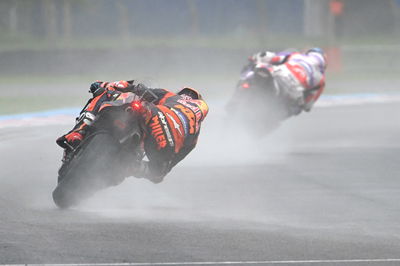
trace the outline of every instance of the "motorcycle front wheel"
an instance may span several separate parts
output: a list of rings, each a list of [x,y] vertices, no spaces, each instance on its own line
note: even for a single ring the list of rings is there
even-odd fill
[[[76,155],[69,164],[67,171],[63,171],[62,176],[59,176],[59,182],[52,194],[55,204],[62,209],[68,208],[76,205],[83,200],[88,198],[98,191],[116,183],[115,179],[118,175],[116,167],[118,165],[119,151],[120,151],[119,144],[110,134],[104,132],[88,137],[86,141]]]

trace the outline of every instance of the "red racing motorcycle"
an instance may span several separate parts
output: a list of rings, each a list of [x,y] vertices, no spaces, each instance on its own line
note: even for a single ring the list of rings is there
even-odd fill
[[[66,142],[62,143],[65,148],[61,166],[58,172],[58,180],[57,185],[52,194],[55,204],[60,208],[68,208],[77,204],[93,195],[96,191],[120,184],[128,174],[126,170],[128,166],[140,161],[144,156],[142,145],[143,134],[141,126],[141,117],[140,112],[143,107],[140,101],[135,100],[137,96],[129,92],[123,93],[115,100],[110,102],[105,102],[101,105],[100,110],[93,125],[89,126],[84,140],[76,147],[69,146]]]

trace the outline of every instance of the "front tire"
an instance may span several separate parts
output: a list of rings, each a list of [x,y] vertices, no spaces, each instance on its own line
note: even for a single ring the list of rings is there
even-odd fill
[[[119,157],[119,143],[111,136],[104,132],[95,135],[91,137],[89,136],[87,141],[75,157],[70,163],[69,170],[64,172],[64,175],[59,177],[60,181],[53,192],[53,199],[56,205],[62,209],[71,207],[78,204],[83,200],[89,197],[99,190],[100,190],[115,184],[115,177],[119,175],[116,171],[116,163]]]

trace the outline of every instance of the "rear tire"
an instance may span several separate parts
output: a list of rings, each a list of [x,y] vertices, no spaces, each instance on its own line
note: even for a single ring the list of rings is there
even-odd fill
[[[53,192],[53,199],[56,205],[62,209],[76,205],[96,192],[100,190],[113,185],[116,183],[115,179],[119,174],[115,171],[119,154],[119,143],[113,137],[106,133],[100,133],[88,139],[88,143],[82,148],[70,163],[69,170],[64,172],[64,176],[59,177],[60,181]]]

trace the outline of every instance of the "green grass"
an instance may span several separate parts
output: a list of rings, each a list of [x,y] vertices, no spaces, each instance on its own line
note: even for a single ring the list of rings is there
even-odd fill
[[[81,98],[77,97],[56,97],[44,96],[38,97],[32,96],[34,97],[4,97],[0,98],[0,115],[14,114],[39,111],[54,109],[57,109],[67,107],[76,107],[83,106],[85,103]]]
[[[67,107],[78,107],[83,106],[90,95],[87,91],[88,86],[95,78],[91,76],[83,76],[79,75],[73,76],[49,76],[28,75],[24,76],[0,76],[0,84],[6,84],[13,87],[10,93],[4,93],[0,99],[0,114],[20,113]],[[398,82],[399,78],[397,74],[393,72],[377,73],[331,73],[328,71],[327,79],[326,94],[348,93],[377,92],[399,91],[400,89],[395,86]],[[216,99],[230,97],[239,76],[232,73],[226,73],[223,75],[215,74],[198,73],[192,77],[186,76],[181,77],[168,75],[156,77],[157,85],[173,90],[177,90],[180,86],[187,85],[192,86],[202,91],[204,95],[207,99]],[[34,90],[18,89],[33,83],[40,88],[43,84],[49,88],[39,92]],[[381,88],[377,86],[381,80],[385,80],[387,84],[393,83],[392,87]],[[51,86],[59,84],[61,81],[64,87],[61,90]],[[69,83],[74,90],[69,92],[64,89],[69,87]],[[1,86],[6,89],[8,86]]]
[[[58,49],[85,49],[89,50],[96,49],[125,49],[130,50],[136,47],[156,48],[165,47],[190,49],[191,48],[199,48],[230,49],[235,50],[242,49],[255,51],[272,47],[306,47],[312,45],[328,45],[324,40],[307,38],[298,38],[298,36],[265,36],[257,37],[249,35],[223,36],[199,36],[191,38],[183,37],[137,37],[122,41],[104,42],[102,38],[79,39],[67,42],[62,40],[54,42],[43,39],[37,39],[27,36],[7,36],[0,36],[0,52],[5,51],[34,50],[42,51]],[[0,100],[0,114],[22,113],[57,108],[76,106],[84,106],[85,98],[90,96],[86,93],[90,83],[97,79],[108,80],[116,80],[126,78],[126,73],[95,73],[87,74],[80,74],[73,75],[0,75],[0,89],[4,90]],[[204,91],[204,95],[211,99],[230,97],[236,82],[239,77],[239,71],[241,66],[237,66],[237,71],[227,70],[220,73],[197,73],[190,75],[175,72],[174,69],[167,69],[161,74],[152,78],[157,81],[157,85],[174,90],[183,85],[193,86]],[[395,85],[400,78],[396,70],[389,72],[375,72],[369,73],[357,71],[337,73],[331,72],[328,65],[326,94],[392,91],[400,91]],[[26,95],[26,90],[19,93],[17,88],[32,85],[38,86],[42,84],[51,85],[59,85],[61,81],[65,87],[78,85],[72,94],[67,92],[65,95],[58,91],[51,92],[50,96],[43,92],[38,97],[34,91]],[[399,40],[390,36],[384,36],[380,38],[371,37],[342,39],[339,43],[349,45],[366,45],[389,44],[397,45]],[[378,86],[380,80],[393,81],[393,86],[382,88]],[[351,63],[363,64],[358,57],[352,58]],[[8,90],[7,85],[13,85],[12,93],[3,93]],[[371,82],[371,86],[363,86]]]

